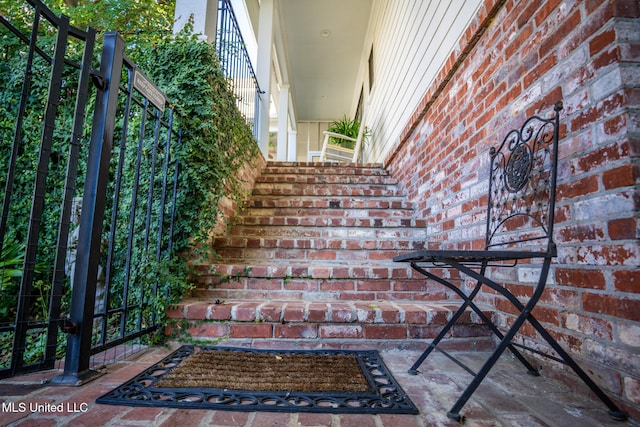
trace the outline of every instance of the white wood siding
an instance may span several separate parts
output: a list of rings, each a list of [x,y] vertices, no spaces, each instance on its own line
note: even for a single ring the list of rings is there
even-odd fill
[[[374,59],[373,86],[368,97],[367,125],[372,133],[365,150],[367,161],[382,162],[389,149],[398,141],[400,134],[436,76],[476,13],[481,0],[374,0],[367,40],[362,56],[361,81],[366,93],[369,87],[367,64],[372,45]],[[355,106],[360,91],[359,87],[354,102]]]

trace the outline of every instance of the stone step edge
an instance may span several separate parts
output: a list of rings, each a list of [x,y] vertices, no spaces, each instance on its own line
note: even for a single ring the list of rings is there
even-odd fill
[[[268,197],[275,198],[293,197],[302,198],[333,199],[341,197],[354,198],[387,199],[393,198],[398,199],[405,197],[405,194],[395,186],[388,189],[363,189],[358,187],[343,189],[333,187],[329,189],[316,188],[312,186],[305,188],[295,187],[297,188],[265,188],[255,185],[251,193],[251,197],[254,198]]]
[[[357,170],[366,172],[373,170],[380,173],[384,173],[388,174],[387,170],[383,168],[382,164],[376,163],[357,164],[346,162],[273,162],[269,161],[263,169],[263,171],[275,170],[278,171],[282,169],[309,169],[317,171],[338,169],[343,170]]]
[[[387,207],[383,207],[379,209],[395,209],[399,206],[400,209],[413,209],[412,203],[406,201],[406,197],[401,194],[396,196],[374,196],[328,195],[313,195],[301,196],[291,202],[296,206],[300,203],[313,202],[317,201],[318,205],[311,206],[321,208],[329,205],[330,202],[344,202],[356,204],[361,203],[375,203],[386,202],[393,205]],[[282,203],[282,201],[289,201],[290,199],[284,198],[280,195],[258,194],[254,194],[249,202],[254,200],[272,202]]]
[[[268,224],[252,223],[244,217],[240,217],[238,222],[242,221],[242,224],[235,223],[228,228],[236,230],[246,228],[249,232],[266,226],[272,231],[289,230],[290,236],[293,231],[306,232],[317,230],[318,233],[324,233],[324,236],[299,236],[305,238],[331,237],[335,234],[337,238],[361,237],[359,236],[342,236],[340,235],[349,232],[357,234],[357,230],[361,230],[362,238],[366,238],[373,234],[383,234],[383,236],[373,236],[381,239],[385,237],[395,239],[403,237],[389,234],[394,232],[409,235],[413,233],[426,235],[426,227],[418,227],[410,223],[410,219],[389,220],[378,218],[363,219],[359,218],[343,218],[327,217],[291,219],[284,216],[254,216],[250,218],[268,218],[272,222]],[[326,229],[336,229],[339,231],[333,232]],[[256,234],[246,236],[251,238]],[[270,236],[259,234],[259,236]]]
[[[322,197],[329,196],[344,196],[365,198],[384,197],[396,197],[400,198],[405,196],[404,191],[396,184],[373,184],[351,183],[312,183],[308,184],[292,183],[278,183],[256,182],[251,193],[253,196],[276,195],[289,195]]]
[[[364,187],[363,190],[396,190],[398,183],[396,182],[378,182],[374,183],[360,182],[309,182],[283,181],[267,181],[256,179],[255,188],[272,188],[285,189],[307,187],[340,187],[344,188],[359,187]]]
[[[311,206],[269,206],[264,204],[260,205],[247,206],[240,214],[249,215],[259,214],[266,215],[289,216],[294,215],[302,217],[308,217],[329,216],[342,217],[346,215],[353,215],[354,218],[365,218],[369,216],[373,216],[379,218],[412,218],[413,208],[410,206],[400,208],[386,207],[351,207],[331,206],[329,202],[325,202],[323,206],[319,207]]]
[[[407,211],[412,212],[415,207],[409,202],[401,201],[401,197],[396,200],[391,200],[387,198],[376,200],[355,200],[351,198],[342,198],[338,200],[311,198],[304,199],[298,198],[291,200],[287,198],[264,198],[255,197],[250,200],[245,207],[246,211],[253,210],[273,210],[283,212],[296,211],[303,214],[316,210],[327,210],[329,213],[342,214],[346,212],[357,213],[368,211],[378,214],[385,212],[395,213],[398,215],[404,215]]]
[[[299,168],[291,167],[268,167],[262,170],[259,176],[267,179],[278,176],[289,176],[296,175],[310,178],[328,176],[343,178],[355,178],[359,177],[379,179],[394,179],[387,171],[376,168],[361,168],[339,167],[322,167],[304,166]]]
[[[264,169],[275,168],[295,168],[299,167],[314,168],[320,169],[321,168],[336,168],[359,169],[374,169],[385,170],[382,163],[363,163],[341,162],[282,162],[268,161]]]
[[[216,248],[216,254],[221,262],[229,264],[243,264],[251,268],[256,266],[260,268],[269,260],[271,265],[289,265],[280,268],[290,268],[290,273],[281,274],[277,273],[257,273],[251,277],[327,278],[384,278],[376,272],[370,273],[374,267],[362,267],[363,264],[386,263],[394,257],[407,253],[407,250],[394,249],[388,250],[353,249],[275,248],[227,247],[229,248]],[[353,272],[352,276],[346,276],[350,271],[345,269],[345,260],[350,263]],[[301,265],[307,263],[307,268]],[[328,268],[333,270],[325,270],[324,267]],[[272,267],[276,269],[280,267]]]
[[[438,302],[406,301],[317,301],[281,300],[266,301],[246,300],[225,300],[191,299],[187,298],[167,310],[166,314],[169,319],[197,321],[266,322],[283,324],[290,323],[387,324],[420,325],[426,326],[443,325],[450,320],[460,304],[451,301]],[[459,325],[483,325],[482,319],[468,308],[458,321]],[[493,309],[479,304],[479,307],[487,317],[491,318]]]
[[[286,169],[284,170],[275,170],[263,173],[256,178],[256,182],[286,183],[307,184],[315,184],[319,183],[330,184],[337,184],[358,181],[360,184],[377,183],[385,184],[390,183],[398,184],[398,180],[388,174],[367,174],[349,173],[343,174],[337,173],[321,174],[312,169],[307,171],[303,169]]]
[[[405,263],[394,263],[390,261],[385,264],[380,262],[373,265],[352,266],[341,264],[331,265],[327,263],[320,265],[309,265],[308,261],[297,265],[278,266],[254,264],[248,259],[246,264],[222,264],[224,263],[194,265],[193,267],[200,277],[211,276],[225,278],[242,278],[240,277],[267,279],[323,279],[336,280],[340,279],[353,280],[361,279],[378,280],[405,280],[409,279],[426,281],[423,275],[417,272]]]
[[[214,241],[213,247],[217,249],[231,249],[238,248],[272,250],[276,249],[287,250],[328,251],[338,251],[342,252],[349,251],[384,251],[388,254],[391,250],[394,254],[388,257],[390,259],[401,253],[425,249],[425,237],[420,235],[412,236],[411,240],[405,240],[410,237],[404,236],[399,241],[397,237],[390,237],[384,238],[376,236],[367,236],[360,239],[352,239],[323,235],[304,237],[300,237],[282,234],[273,234],[264,236],[243,234],[231,231],[226,237],[217,237]]]
[[[375,281],[355,281],[343,280],[327,281],[319,283],[309,290],[308,280],[273,280],[246,279],[239,281],[220,282],[211,284],[201,283],[197,284],[191,289],[189,294],[190,298],[217,300],[286,300],[305,301],[318,299],[322,300],[347,301],[374,300],[407,301],[440,301],[455,297],[454,293],[443,287],[424,287],[424,281],[385,281],[378,286]]]
[[[229,226],[240,225],[265,225],[285,227],[297,227],[306,229],[310,227],[324,228],[329,227],[375,229],[379,228],[418,229],[423,230],[428,227],[427,221],[413,218],[411,210],[397,211],[392,212],[383,210],[377,211],[368,210],[356,211],[345,210],[341,211],[330,211],[325,214],[321,212],[322,208],[284,208],[262,207],[249,207],[237,215],[234,223]]]
[[[405,339],[390,339],[384,328],[373,338],[371,333],[367,332],[367,338],[346,336],[340,334],[332,333],[329,337],[316,335],[323,335],[328,330],[316,331],[308,326],[294,325],[275,325],[272,336],[262,337],[255,337],[253,331],[245,325],[236,325],[233,329],[229,326],[229,334],[222,336],[211,337],[211,330],[206,327],[193,327],[188,330],[191,334],[187,340],[182,341],[171,337],[171,331],[167,331],[170,337],[169,343],[175,343],[176,347],[183,343],[196,343],[201,342],[205,345],[218,344],[228,347],[234,347],[288,351],[293,350],[318,350],[322,349],[343,350],[370,350],[384,351],[395,350],[404,351],[408,350],[421,352],[427,348],[434,336],[421,337],[413,335]],[[488,352],[495,349],[496,345],[493,339],[485,334],[481,337],[477,336],[471,336],[467,337],[457,336],[453,339],[444,339],[437,348],[450,352]],[[231,336],[236,334],[245,332],[242,336],[238,337]],[[245,326],[245,331],[238,330],[240,326]],[[380,327],[371,324],[371,328]]]
[[[255,185],[280,186],[292,185],[297,186],[356,186],[381,188],[386,187],[397,186],[398,182],[389,177],[367,176],[364,177],[355,175],[341,175],[331,179],[324,178],[324,175],[318,175],[316,179],[303,174],[297,175],[290,175],[274,174],[272,175],[263,175],[255,179]]]
[[[338,227],[351,229],[355,228],[362,229],[380,229],[391,230],[398,229],[403,231],[415,229],[423,231],[427,228],[411,218],[382,218],[373,216],[369,218],[363,218],[343,216],[309,216],[294,218],[284,215],[270,215],[266,213],[254,214],[256,215],[239,216],[235,219],[234,226],[255,227],[259,226],[266,227],[294,227],[306,229],[315,228]]]

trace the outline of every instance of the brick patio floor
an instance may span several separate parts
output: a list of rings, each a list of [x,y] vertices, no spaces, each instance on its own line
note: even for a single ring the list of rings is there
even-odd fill
[[[184,410],[169,408],[149,408],[103,405],[95,404],[95,399],[161,359],[172,350],[165,348],[148,348],[108,365],[106,374],[81,387],[55,387],[46,385],[42,382],[59,374],[56,370],[16,377],[0,381],[1,425],[6,426],[200,426],[291,427],[316,426],[347,427],[399,427],[456,426],[460,424],[447,418],[446,413],[470,378],[466,373],[439,353],[432,355],[421,367],[422,374],[418,376],[407,375],[406,371],[420,352],[395,350],[380,352],[385,363],[420,410],[420,415],[343,415],[323,414]],[[603,405],[586,397],[547,377],[530,377],[511,357],[503,356],[494,369],[464,408],[465,426],[520,426],[524,427],[553,426],[639,426],[636,421],[618,422],[609,418]],[[31,403],[58,405],[62,403],[63,412],[30,412]],[[487,353],[460,353],[471,367],[480,365],[486,359]],[[27,408],[21,412],[21,402]]]

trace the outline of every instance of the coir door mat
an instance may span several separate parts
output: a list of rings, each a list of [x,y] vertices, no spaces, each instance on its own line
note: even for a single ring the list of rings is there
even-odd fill
[[[301,351],[261,350],[221,347],[194,346],[190,345],[180,348],[164,359],[112,391],[97,399],[98,403],[120,405],[172,407],[182,408],[244,411],[318,412],[337,413],[387,413],[418,414],[416,407],[390,373],[377,351],[345,351],[335,350]]]

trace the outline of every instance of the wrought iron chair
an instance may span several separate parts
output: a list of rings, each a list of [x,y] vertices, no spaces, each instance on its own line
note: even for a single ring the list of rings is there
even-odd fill
[[[461,306],[410,369],[408,373],[417,374],[419,367],[433,350],[437,349],[475,377],[447,414],[450,419],[461,420],[460,411],[495,364],[502,353],[508,348],[532,376],[540,374],[515,347],[523,348],[554,359],[569,366],[602,401],[609,409],[609,414],[616,419],[623,420],[627,417],[604,393],[576,363],[531,313],[544,291],[552,259],[556,256],[556,246],[553,240],[553,232],[559,128],[559,117],[563,103],[559,102],[555,105],[553,118],[546,119],[536,116],[529,117],[520,128],[510,131],[499,146],[490,150],[490,163],[485,245],[484,250],[422,250],[393,257],[395,262],[408,262],[413,269],[454,292],[463,301]],[[498,338],[499,343],[493,353],[477,373],[437,346],[467,309],[473,310]],[[504,286],[488,277],[492,269],[516,266],[520,261],[540,267],[540,274],[529,301],[523,302]],[[501,295],[514,306],[519,314],[504,334],[481,310],[473,301],[484,285]],[[527,320],[560,357],[551,356],[511,341]],[[450,279],[436,275],[444,268],[452,268],[471,278],[477,283],[467,293]]]

